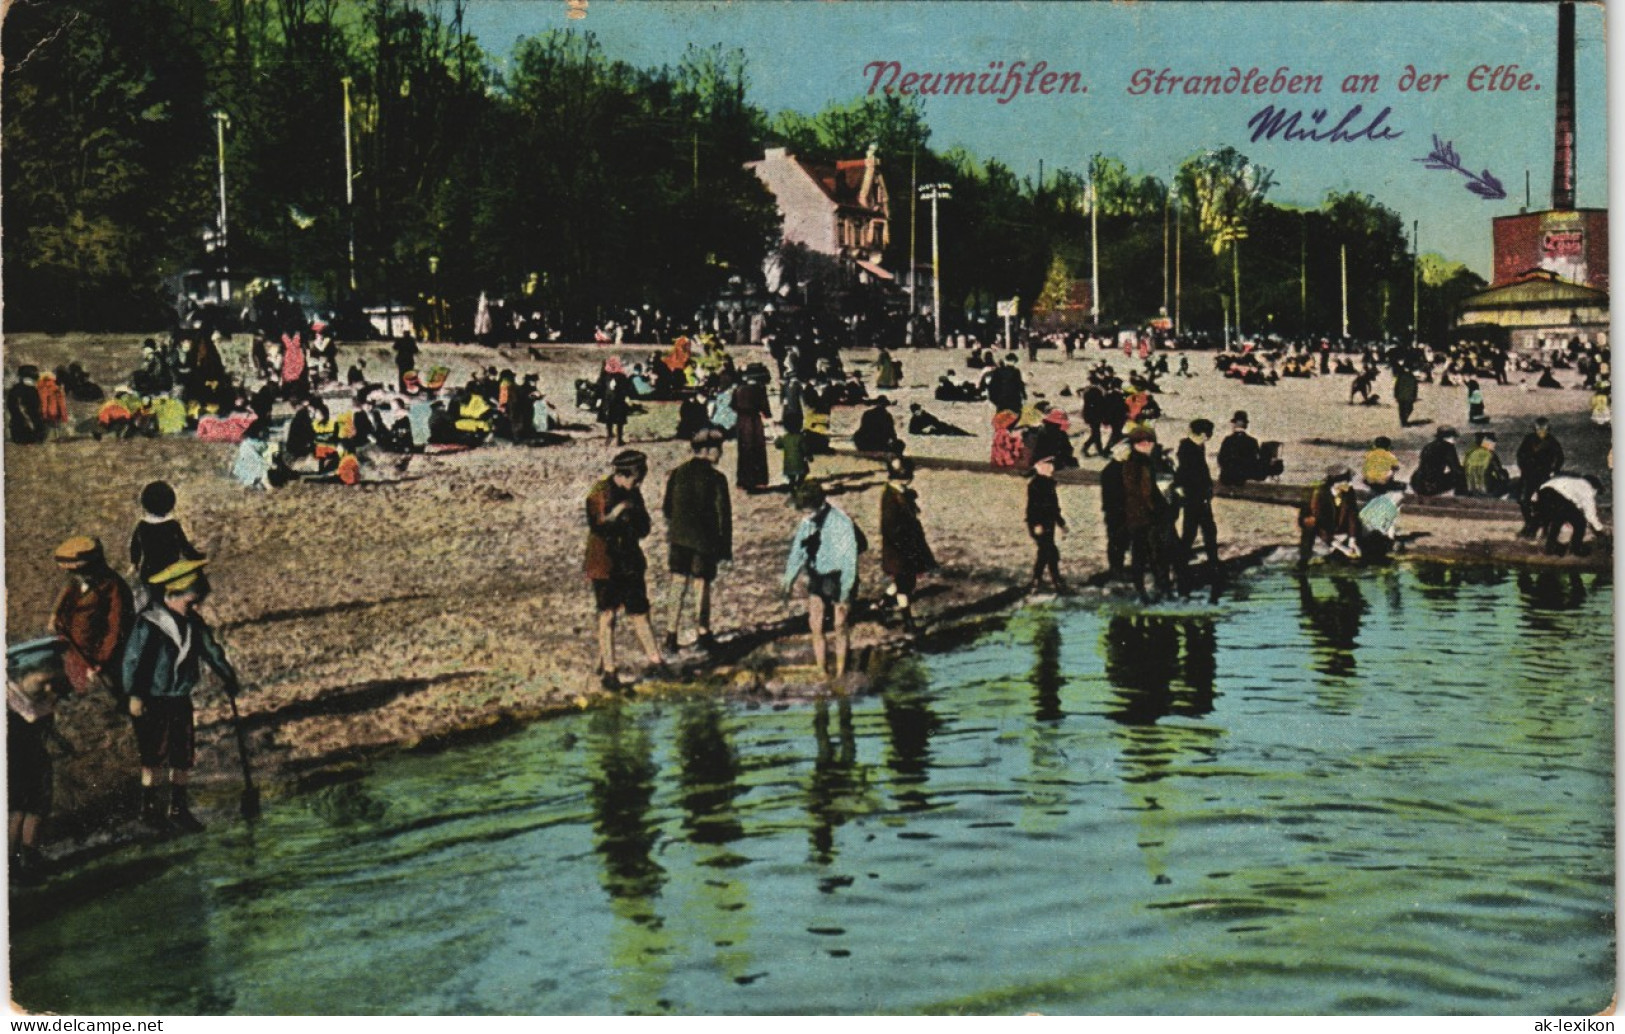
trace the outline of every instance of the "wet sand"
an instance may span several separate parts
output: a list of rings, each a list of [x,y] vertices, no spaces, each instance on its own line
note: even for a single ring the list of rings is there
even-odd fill
[[[535,373],[564,420],[592,426],[568,444],[541,448],[496,444],[463,453],[378,458],[359,487],[299,482],[268,493],[245,491],[227,475],[237,447],[178,438],[119,441],[68,437],[42,446],[5,448],[7,636],[14,641],[42,630],[62,580],[50,551],[69,534],[97,534],[123,571],[142,484],[161,477],[177,487],[180,519],[210,559],[214,594],[205,606],[249,688],[240,701],[257,771],[269,797],[330,781],[384,749],[422,749],[490,734],[598,700],[592,595],[582,573],[584,495],[617,450],[573,403],[575,379],[594,377],[604,356],[647,362],[653,346],[427,347],[419,365],[445,364],[455,384],[486,365]],[[1211,353],[1192,352],[1193,378],[1165,377],[1159,436],[1171,446],[1197,416],[1217,424],[1211,459],[1235,409],[1247,409],[1255,437],[1285,442],[1283,485],[1307,485],[1334,461],[1356,467],[1372,436],[1389,434],[1406,473],[1440,424],[1457,426],[1463,454],[1471,442],[1464,388],[1423,384],[1413,427],[1401,431],[1393,406],[1349,406],[1347,375],[1283,381],[1277,387],[1245,386],[1214,371]],[[800,596],[788,601],[778,591],[787,545],[798,518],[782,492],[735,492],[735,558],[716,582],[712,619],[723,648],[712,661],[685,649],[679,683],[640,682],[636,692],[738,692],[765,701],[814,689]],[[970,636],[980,618],[1019,606],[1034,550],[1022,527],[1025,482],[1008,474],[923,465],[916,478],[926,531],[943,568],[923,581],[915,610],[933,646]],[[60,725],[79,752],[59,763],[52,852],[131,835],[136,764],[127,722],[105,698],[81,698],[65,705]],[[1589,391],[1533,389],[1533,375],[1514,375],[1513,385],[1482,385],[1505,463],[1537,414],[1551,417],[1572,471],[1605,475],[1611,434],[1589,422]],[[1599,567],[1610,557],[1548,559],[1517,537],[1517,510],[1507,505],[1401,518],[1412,556]],[[964,462],[987,459],[990,409],[986,403],[940,403],[930,398],[939,373],[951,367],[968,376],[962,351],[903,352],[903,387],[889,392],[901,428],[911,401],[977,434],[969,438],[911,437],[909,454]],[[652,469],[643,491],[657,519],[645,546],[657,634],[665,631],[665,540],[657,509],[667,473],[690,454],[673,436],[677,405],[652,403],[628,423],[629,445],[648,452]],[[7,340],[8,371],[26,361],[49,368],[75,358],[106,388],[121,382],[138,362],[140,337],[14,335]],[[861,560],[860,594],[873,601],[884,584],[878,549],[879,463],[855,454],[820,457],[812,469],[876,544]],[[228,706],[212,684],[199,694],[199,798],[216,821],[233,812],[240,778]],[[1222,497],[1214,504],[1223,555],[1232,565],[1296,543],[1293,507],[1278,501]],[[1085,476],[1063,482],[1059,497],[1073,531],[1060,542],[1064,575],[1079,584],[1105,567],[1098,491],[1086,476],[1102,461],[1085,459]],[[1063,356],[1049,350],[1024,368],[1029,385],[1080,421],[1078,391],[1097,356],[1127,372],[1121,351]],[[854,629],[854,658],[905,645],[899,633],[870,615]],[[375,343],[340,346],[340,375],[359,355],[373,380],[394,376],[389,348]],[[832,418],[836,448],[847,450],[861,410],[841,407]],[[643,662],[629,629],[619,639],[622,672],[637,675]],[[247,370],[246,337],[223,347],[229,366]],[[871,385],[873,352],[855,351],[846,360]],[[758,349],[734,348],[739,364],[767,356]],[[720,467],[733,479],[735,456],[730,446]],[[1375,386],[1387,402],[1387,374]],[[76,421],[94,407],[74,404]]]

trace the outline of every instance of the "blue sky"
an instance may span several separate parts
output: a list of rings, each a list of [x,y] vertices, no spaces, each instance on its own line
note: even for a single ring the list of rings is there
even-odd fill
[[[468,23],[490,53],[505,58],[518,38],[565,26],[594,32],[612,56],[643,67],[678,63],[688,43],[743,48],[749,60],[751,100],[765,109],[816,112],[832,102],[849,102],[869,90],[868,63],[893,60],[913,72],[985,72],[993,61],[1079,72],[1089,91],[1084,96],[1023,94],[1002,105],[992,96],[937,96],[925,103],[935,149],[961,146],[983,158],[996,157],[1025,177],[1062,167],[1078,170],[1097,152],[1118,157],[1133,171],[1168,178],[1183,159],[1205,149],[1231,145],[1275,172],[1274,201],[1315,206],[1328,190],[1359,190],[1420,223],[1421,250],[1436,251],[1489,275],[1491,216],[1515,213],[1524,203],[1525,169],[1530,174],[1533,209],[1550,207],[1556,53],[1556,7],[1546,3],[1192,3],[1146,0],[1136,3],[907,0],[733,0],[725,3],[652,0],[589,0],[585,19],[569,20],[565,0],[474,0]],[[1601,5],[1577,6],[1578,206],[1607,207],[1604,35]],[[1173,75],[1227,74],[1231,66],[1272,72],[1283,65],[1298,73],[1323,76],[1322,92],[1313,96],[1133,96],[1127,92],[1136,69],[1170,69]],[[1249,118],[1266,105],[1326,110],[1332,123],[1357,102],[1366,108],[1355,127],[1386,106],[1397,139],[1340,143],[1250,141]],[[1465,176],[1421,166],[1436,134],[1451,143],[1472,171],[1488,169],[1505,184],[1507,199],[1488,202],[1465,190]],[[1470,92],[1467,79],[1476,66],[1514,65],[1540,89]],[[1450,78],[1427,93],[1397,89],[1407,65]],[[1354,97],[1339,92],[1343,78],[1352,74],[1379,75],[1378,92]]]

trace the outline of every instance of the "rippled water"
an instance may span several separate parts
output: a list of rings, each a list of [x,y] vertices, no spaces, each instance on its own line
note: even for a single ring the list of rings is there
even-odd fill
[[[1577,1013],[1601,1010],[1614,992],[1612,589],[1603,576],[1426,568],[1334,574],[1261,573],[1217,600],[1139,610],[1087,602],[1025,612],[965,650],[897,663],[860,699],[754,710],[707,699],[629,703],[453,753],[379,763],[363,781],[272,806],[262,823],[119,853],[33,897],[13,900],[13,997],[29,1008],[82,1013],[830,1013],[923,1011],[1101,1013]]]

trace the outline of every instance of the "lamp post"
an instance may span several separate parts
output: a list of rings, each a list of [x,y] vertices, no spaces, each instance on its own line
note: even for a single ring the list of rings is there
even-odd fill
[[[442,302],[439,285],[438,272],[440,259],[438,255],[432,254],[428,256],[428,264],[431,277],[431,288],[433,295],[431,302],[431,328],[435,340],[440,341],[443,337],[441,312],[442,308]]]
[[[920,198],[931,201],[932,220],[933,314],[934,336],[935,343],[940,346],[943,342],[941,314],[939,230],[938,200],[951,199],[951,187],[945,183],[932,183],[920,187]]]
[[[353,78],[346,76],[341,79],[343,90],[343,113],[345,176],[345,193],[348,223],[348,262],[349,284],[352,294],[357,288],[355,253],[355,222],[354,218],[350,88]]]
[[[219,287],[221,304],[229,304],[230,299],[228,243],[224,132],[229,123],[229,117],[225,112],[213,112],[217,125],[218,200],[218,226],[217,249],[220,254],[220,272]]]
[[[1419,252],[1419,221],[1413,219],[1413,318],[1412,322],[1413,336],[1413,348],[1419,347],[1419,297],[1420,275]]]

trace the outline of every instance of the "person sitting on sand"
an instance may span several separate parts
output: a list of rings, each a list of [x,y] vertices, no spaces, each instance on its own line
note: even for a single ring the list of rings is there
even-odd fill
[[[1457,432],[1451,427],[1440,427],[1433,440],[1421,450],[1416,471],[1412,478],[1411,487],[1419,495],[1432,496],[1465,491],[1465,479],[1456,445]]]
[[[1392,451],[1392,440],[1386,436],[1377,436],[1373,441],[1373,445],[1366,455],[1363,465],[1362,478],[1367,487],[1373,492],[1382,492],[1395,484],[1395,478],[1400,465],[1398,459]]]
[[[859,425],[853,436],[854,447],[860,452],[877,453],[891,453],[900,442],[897,435],[895,421],[889,412],[892,403],[886,395],[880,395],[873,400],[871,407],[863,412]]]
[[[1497,443],[1494,432],[1478,432],[1475,447],[1468,453],[1463,463],[1467,494],[1475,496],[1497,498],[1506,496],[1511,491],[1511,478],[1496,453]]]

